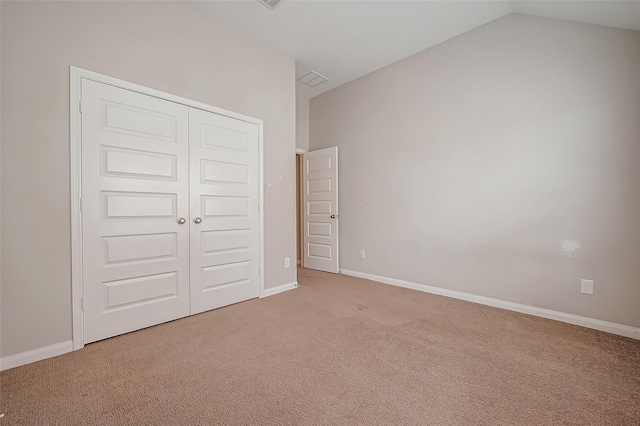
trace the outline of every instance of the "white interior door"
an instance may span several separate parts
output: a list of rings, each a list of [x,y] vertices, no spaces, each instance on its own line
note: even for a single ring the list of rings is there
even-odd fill
[[[304,233],[303,238],[304,256],[303,267],[335,273],[339,273],[338,256],[338,155],[337,146],[303,154],[303,185]]]
[[[84,344],[189,315],[189,246],[188,107],[104,84],[82,79],[82,179]],[[182,216],[187,223],[180,224]]]
[[[259,129],[257,125],[192,108],[189,113],[191,210],[191,310],[193,314],[238,302],[259,296]]]

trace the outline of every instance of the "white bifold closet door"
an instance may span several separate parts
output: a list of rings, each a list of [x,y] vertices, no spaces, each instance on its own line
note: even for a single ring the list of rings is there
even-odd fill
[[[259,234],[258,127],[254,124],[195,109],[165,100],[85,79],[82,83],[82,179],[84,344],[259,296]]]

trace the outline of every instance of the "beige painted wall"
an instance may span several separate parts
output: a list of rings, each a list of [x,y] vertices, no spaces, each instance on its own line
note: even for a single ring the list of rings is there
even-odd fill
[[[415,282],[640,327],[640,33],[590,25],[518,15],[510,15],[312,99],[310,110],[310,145],[313,150],[338,144],[340,152],[340,256],[341,268]],[[595,279],[595,296],[580,295],[580,278]],[[359,260],[359,249],[366,250],[367,260]]]
[[[297,281],[295,268],[283,269],[283,257],[295,258],[295,61],[222,23],[215,23],[187,4],[168,2],[8,2],[2,1],[2,280],[2,357],[71,339],[69,123],[69,65],[76,66],[264,120],[265,171],[265,286],[272,287]]]
[[[303,95],[301,90],[296,90],[296,148],[307,151],[309,148],[309,100]],[[300,85],[302,83],[296,83],[296,85]]]

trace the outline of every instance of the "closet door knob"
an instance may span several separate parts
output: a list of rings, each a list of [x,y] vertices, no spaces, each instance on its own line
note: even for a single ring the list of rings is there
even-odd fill
[[[177,223],[181,225],[185,224],[186,223],[186,219],[182,217],[180,217],[179,219],[178,217]]]
[[[194,218],[193,222],[196,224],[200,224],[202,221],[203,220],[199,217],[195,217],[197,218]]]

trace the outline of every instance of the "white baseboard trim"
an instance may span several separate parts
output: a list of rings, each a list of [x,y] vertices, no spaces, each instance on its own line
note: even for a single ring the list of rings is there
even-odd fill
[[[345,269],[341,269],[342,274],[353,276],[392,285],[444,296],[508,310],[559,321],[627,337],[640,340],[640,328],[633,327],[621,324],[609,322],[587,317],[506,301],[432,286],[381,276]]]
[[[67,353],[73,351],[73,342],[70,340],[39,348],[8,356],[0,359],[0,371],[6,370],[38,361]]]
[[[261,295],[260,294],[260,298],[262,298],[275,295],[286,291],[294,289],[299,287],[297,280],[296,282],[290,283],[285,284],[278,286],[272,288],[264,289]]]

